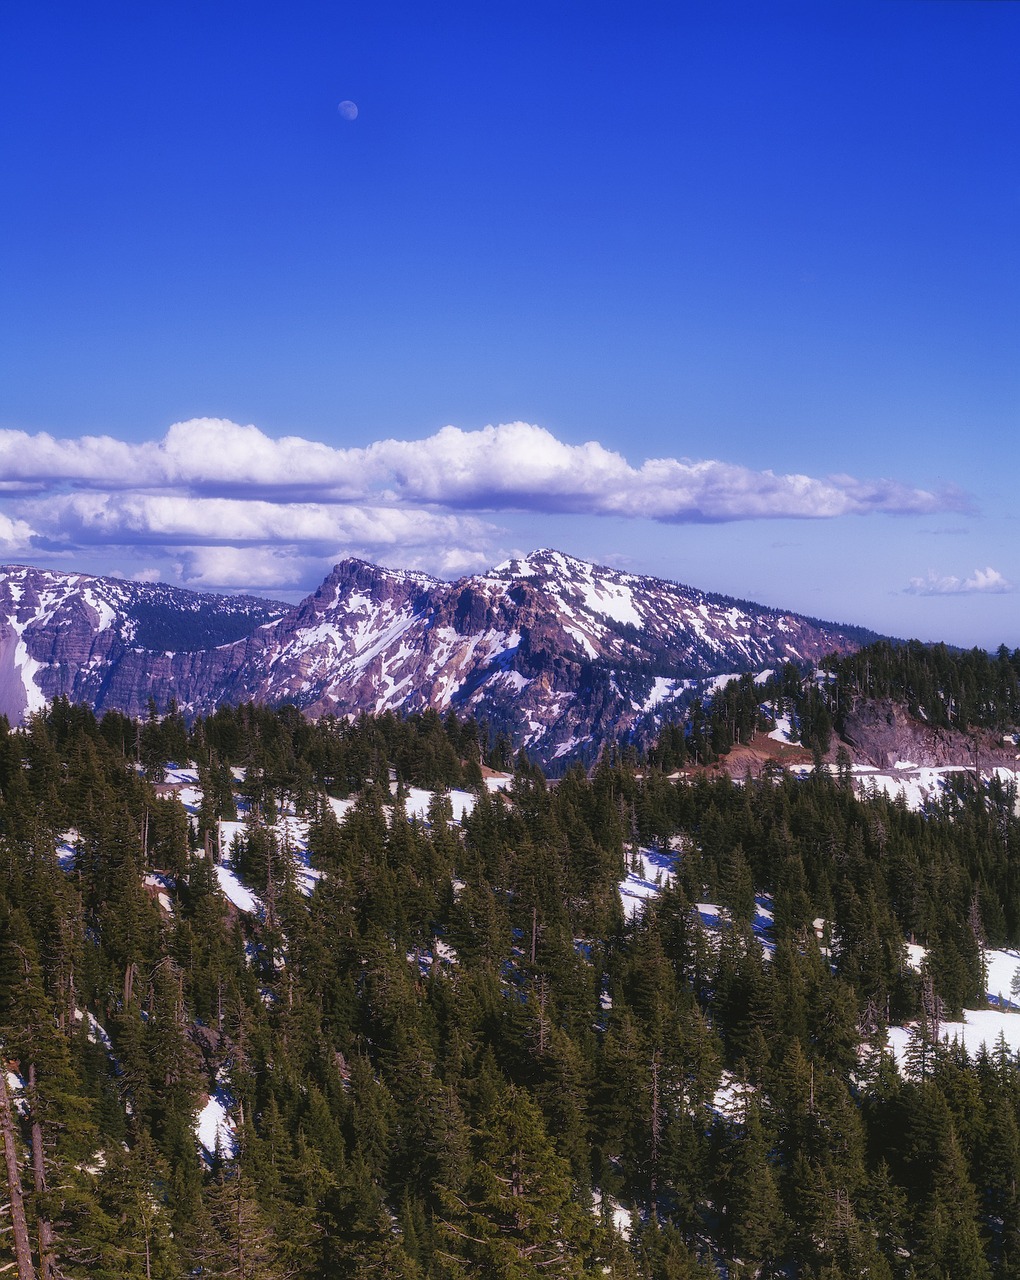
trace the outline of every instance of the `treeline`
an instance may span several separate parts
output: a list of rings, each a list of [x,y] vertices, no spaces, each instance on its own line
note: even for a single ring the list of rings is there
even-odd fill
[[[694,701],[680,721],[666,724],[646,753],[649,762],[668,771],[689,765],[713,763],[756,732],[774,729],[777,717],[788,715],[795,738],[810,751],[825,756],[863,701],[886,699],[904,706],[911,715],[935,727],[968,731],[983,729],[1015,732],[1020,726],[1020,649],[1010,652],[1004,645],[993,655],[982,649],[958,651],[941,644],[877,642],[847,656],[830,655],[815,670],[788,663],[766,678],[745,674],[708,698]]]
[[[328,715],[312,722],[292,705],[272,708],[250,703],[220,706],[213,714],[188,722],[174,701],[162,710],[150,699],[147,716],[138,722],[116,711],[107,712],[97,724],[87,709],[58,697],[47,711],[47,722],[60,744],[74,731],[100,738],[125,758],[142,764],[151,780],[160,780],[166,763],[192,761],[211,770],[243,767],[266,777],[266,786],[302,795],[314,788],[341,797],[361,789],[368,778],[387,783],[391,769],[397,778],[431,789],[471,788],[481,783],[483,767],[504,771],[513,767],[514,750],[510,737],[473,718],[459,719],[452,711],[443,717],[433,710],[402,716],[390,711],[374,716],[364,714],[350,720]]]
[[[1020,723],[1020,648],[1011,652],[1002,645],[994,655],[978,648],[960,652],[941,644],[926,645],[914,640],[904,644],[878,643],[847,657],[825,659],[822,666],[834,675],[834,685],[828,690],[839,719],[861,698],[889,698],[904,703],[912,714],[934,725],[968,730],[972,728],[1013,729]]]
[[[589,777],[575,768],[553,787],[521,756],[507,796],[479,785],[482,759],[495,759],[479,727],[433,716],[310,723],[292,709],[226,708],[188,728],[175,710],[137,723],[59,702],[18,731],[0,723],[0,1039],[10,1073],[7,1194],[13,1230],[0,1241],[0,1264],[14,1263],[19,1238],[39,1274],[74,1279],[465,1277],[605,1276],[665,1280],[726,1275],[823,1277],[1012,1276],[1020,1270],[1020,1074],[1004,1046],[975,1060],[937,1044],[939,1023],[981,994],[981,945],[1020,941],[1020,830],[1011,793],[963,784],[942,809],[921,817],[882,797],[855,800],[846,778],[679,781],[608,754]],[[676,857],[676,877],[634,922],[624,918],[617,886],[641,846]],[[255,913],[232,909],[219,889],[214,830],[239,811],[245,820],[232,865],[262,901]],[[439,793],[425,823],[406,816],[403,787],[471,785],[476,805],[458,827]],[[217,1088],[227,1097],[237,1137],[199,1160],[194,1115]],[[317,886],[306,897],[274,820],[283,810],[305,814]],[[194,816],[158,780],[189,755],[199,766],[203,802]],[[916,1018],[921,1026],[903,1076],[881,1052],[887,1023]],[[773,917],[764,946],[755,898],[765,893]],[[906,962],[907,936],[928,949],[920,972]],[[698,902],[723,907],[722,928],[703,924]],[[632,1211],[627,1239],[613,1225],[620,1205]],[[342,821],[328,796],[354,800]]]

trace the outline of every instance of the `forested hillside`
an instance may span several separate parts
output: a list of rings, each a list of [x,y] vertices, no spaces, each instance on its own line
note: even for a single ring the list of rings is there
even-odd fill
[[[1020,823],[1012,790],[967,776],[924,814],[881,796],[859,798],[844,771],[736,782],[693,772],[670,777],[681,749],[687,762],[741,730],[739,688],[642,762],[607,752],[590,777],[575,768],[556,784],[477,725],[435,715],[308,721],[293,709],[225,708],[189,727],[173,709],[140,722],[57,702],[16,731],[0,723],[0,1038],[8,1068],[0,1102],[9,1226],[0,1248],[20,1276],[214,1278],[469,1277],[604,1276],[665,1280],[708,1276],[975,1277],[1020,1275],[1020,1070],[1004,1041],[975,1057],[938,1039],[944,1019],[983,1000],[986,948],[1020,943]],[[649,881],[644,909],[624,912],[619,885],[638,866]],[[914,1025],[902,1071],[885,1050],[888,1025]]]
[[[757,732],[774,728],[779,718],[788,717],[796,739],[819,756],[836,753],[841,740],[859,729],[861,720],[877,714],[876,707],[892,708],[937,732],[972,735],[962,754],[972,764],[981,731],[1014,734],[1020,726],[1020,650],[1009,651],[1004,645],[993,656],[983,650],[955,651],[944,645],[880,641],[847,655],[833,654],[823,659],[816,669],[792,663],[757,677],[749,673],[730,681],[707,700],[695,699],[682,717],[663,729],[649,749],[650,760],[665,768],[713,762]]]

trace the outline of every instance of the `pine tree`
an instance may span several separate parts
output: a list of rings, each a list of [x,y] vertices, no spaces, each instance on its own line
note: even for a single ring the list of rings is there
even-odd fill
[[[762,1122],[761,1105],[753,1096],[746,1101],[744,1121],[727,1145],[728,1166],[724,1172],[721,1193],[725,1206],[727,1247],[738,1274],[754,1275],[765,1274],[781,1259],[786,1228],[776,1175],[772,1164],[767,1136]]]
[[[179,1280],[183,1273],[182,1264],[174,1237],[168,1201],[169,1169],[144,1133],[132,1149],[112,1148],[96,1180],[96,1199],[98,1212],[91,1213],[81,1225],[82,1251],[88,1262],[88,1274],[96,1280]]]
[[[205,1200],[207,1219],[204,1235],[193,1256],[202,1269],[201,1274],[231,1280],[286,1280],[287,1273],[282,1262],[280,1244],[255,1196],[242,1164],[238,1163],[222,1172],[207,1190]]]
[[[576,1202],[566,1163],[556,1155],[546,1135],[539,1111],[526,1094],[510,1087],[497,1102],[479,1138],[476,1162],[462,1192],[445,1191],[437,1227],[439,1248],[452,1277],[485,1277],[494,1280],[528,1280],[537,1275],[579,1277],[585,1273],[587,1261],[597,1252],[597,1230],[593,1219]]]

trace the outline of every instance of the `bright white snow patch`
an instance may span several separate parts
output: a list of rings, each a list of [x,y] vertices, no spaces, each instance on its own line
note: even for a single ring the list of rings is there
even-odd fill
[[[1012,980],[1020,965],[1020,949],[985,949],[984,959],[987,976],[986,984],[988,998],[1001,1007],[990,1009],[964,1010],[962,1021],[941,1022],[939,1039],[962,1043],[970,1055],[976,1056],[983,1045],[991,1052],[1002,1034],[1011,1053],[1020,1052],[1020,1012],[1011,991]],[[912,1034],[912,1026],[893,1026],[888,1029],[889,1046],[898,1065],[902,1068],[905,1053]],[[925,954],[924,948],[908,945],[908,956],[912,967],[918,967]]]
[[[435,793],[416,787],[410,787],[407,792],[405,808],[408,818],[417,818],[424,821],[428,815],[428,811]]]
[[[472,813],[478,798],[471,792],[455,789],[448,793],[455,821],[459,822]]]
[[[236,1152],[236,1140],[235,1125],[229,1114],[230,1097],[223,1085],[218,1083],[217,1089],[197,1115],[195,1129],[197,1138],[206,1156],[211,1159],[218,1149],[223,1156],[232,1157]]]
[[[355,806],[357,802],[355,798],[338,799],[329,795],[328,802],[338,820],[342,822],[345,817]]]
[[[157,890],[155,896],[160,907],[168,913],[172,912],[172,903],[168,893],[168,882],[165,876],[147,873],[144,878],[143,882],[148,888]]]
[[[184,785],[197,787],[199,782],[197,766],[193,763],[186,766],[178,766],[174,764],[168,764],[164,772],[164,782],[169,785],[179,786]]]
[[[458,964],[458,958],[454,947],[444,940],[437,937],[433,939],[432,950],[418,949],[407,954],[408,963],[416,964],[420,973],[423,977],[428,976],[435,964],[451,966]]]
[[[917,944],[909,943],[905,945],[907,955],[907,964],[912,969],[919,972],[927,955],[927,949]]]
[[[649,900],[657,897],[664,886],[672,880],[674,872],[675,855],[653,848],[643,848],[626,855],[629,863],[633,867],[636,861],[637,869],[630,870],[619,886],[624,915],[629,920],[633,919]]]
[[[789,744],[793,744],[793,728],[791,720],[788,715],[776,717],[776,728],[768,733],[767,737],[782,743]]]
[[[993,1009],[965,1010],[962,1021],[944,1022],[940,1024],[940,1040],[962,1043],[970,1056],[976,1056],[984,1045],[992,1053],[1001,1033],[1004,1037],[1008,1050],[1015,1055],[1020,1049],[1020,1013]],[[895,1026],[888,1029],[889,1046],[898,1065],[902,1068],[906,1051],[911,1039],[912,1027]]]
[[[26,1082],[21,1076],[10,1070],[5,1072],[8,1091],[11,1096],[13,1108],[17,1113],[23,1116],[28,1114],[29,1109],[28,1102],[24,1095],[26,1087]]]
[[[775,944],[773,940],[774,915],[772,898],[767,895],[760,895],[755,898],[754,916],[751,921],[752,932],[762,948],[766,959],[771,959],[775,951]],[[731,914],[728,910],[715,904],[700,902],[694,905],[702,926],[717,932],[731,923]]]
[[[638,627],[643,626],[643,620],[635,606],[632,592],[625,584],[612,583],[604,580],[598,583],[588,582],[580,584],[586,606],[591,612],[609,617],[616,621]]]
[[[85,1017],[88,1025],[87,1035],[90,1042],[102,1044],[109,1054],[112,1050],[112,1044],[108,1034],[92,1013],[75,1008],[74,1013],[75,1022],[81,1022]]]
[[[984,957],[987,977],[986,982],[987,994],[990,1000],[995,1000],[1002,1006],[1020,1007],[1016,997],[1012,996],[1011,988],[1014,977],[1020,969],[1020,950],[1012,949],[985,950]]]
[[[258,913],[261,905],[256,897],[237,877],[231,868],[222,864],[218,864],[215,869],[221,890],[224,894],[239,910],[249,913]]]
[[[419,788],[412,787],[408,789],[405,805],[407,816],[417,818],[423,821],[427,821],[429,808],[436,793]],[[454,821],[460,823],[465,816],[472,814],[477,798],[473,793],[457,789],[444,793],[450,802]]]
[[[643,703],[635,708],[645,713],[664,701],[672,698],[680,691],[692,683],[688,680],[679,680],[655,676],[651,690]]]
[[[711,1105],[712,1109],[727,1119],[743,1121],[746,1112],[747,1102],[756,1092],[754,1086],[739,1080],[728,1071],[724,1071]]]
[[[891,800],[901,796],[908,809],[917,812],[941,796],[951,775],[974,772],[968,766],[960,765],[937,766],[917,766],[899,759],[893,766],[883,769],[865,765],[854,765],[852,769],[857,792],[866,795],[873,791],[886,794]],[[1020,772],[999,765],[992,772],[1006,786],[1020,781]],[[982,772],[982,779],[987,780],[990,776],[988,772]],[[1020,813],[1020,796],[1016,805]]]
[[[633,1234],[634,1224],[634,1214],[612,1196],[604,1196],[600,1188],[592,1188],[592,1212],[597,1217],[601,1217],[604,1211],[603,1204],[610,1213],[614,1229],[625,1240],[630,1240]]]

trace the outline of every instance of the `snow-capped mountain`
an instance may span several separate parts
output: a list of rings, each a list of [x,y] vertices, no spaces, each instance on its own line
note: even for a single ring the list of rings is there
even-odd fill
[[[708,594],[671,582],[596,566],[548,549],[454,583],[349,559],[337,565],[316,592],[294,608],[266,601],[205,595],[167,587],[22,568],[0,569],[0,709],[15,720],[60,693],[103,709],[140,713],[151,696],[162,706],[172,695],[186,712],[202,714],[224,701],[294,702],[310,715],[449,708],[483,717],[545,761],[588,753],[607,737],[652,726],[666,709],[712,678],[852,650],[871,636],[855,629],[843,630],[789,613]]]
[[[158,583],[143,583],[21,566],[4,566],[0,568],[0,712],[16,723],[60,694],[101,709],[137,709],[137,698],[145,705],[143,668],[158,656],[204,652],[250,634],[253,629],[288,612],[290,605],[248,596],[228,596],[195,592]]]

